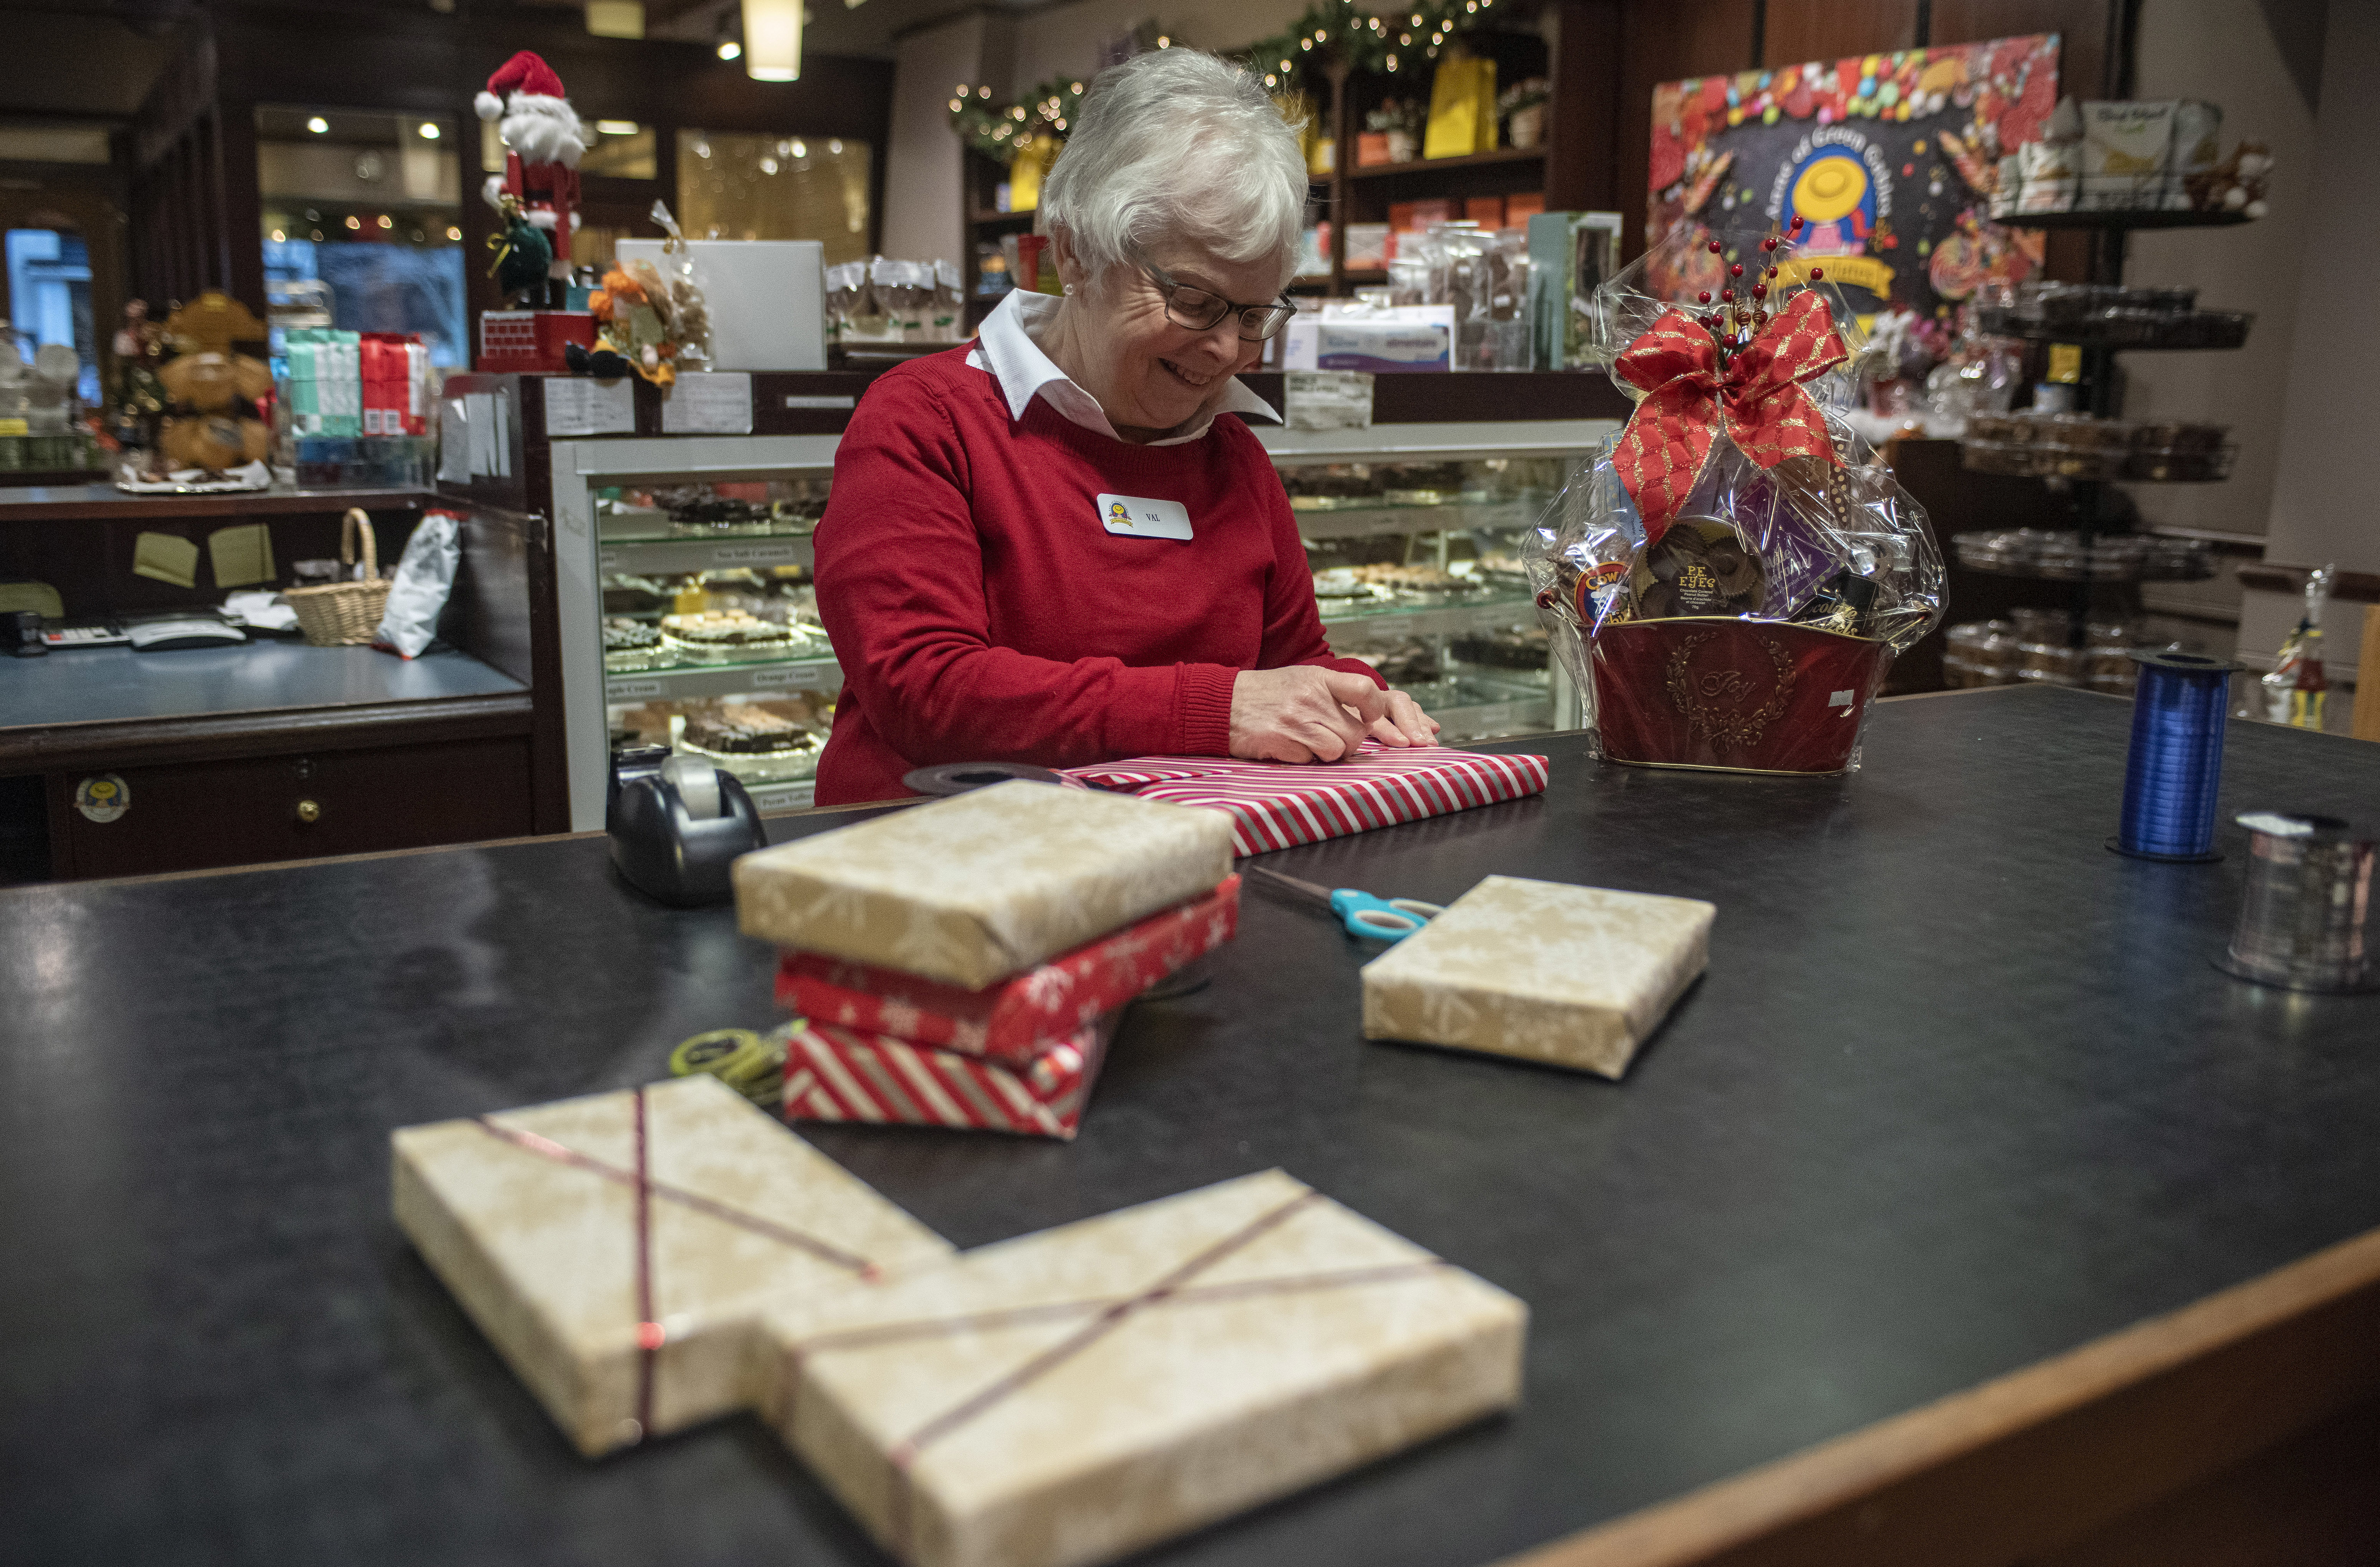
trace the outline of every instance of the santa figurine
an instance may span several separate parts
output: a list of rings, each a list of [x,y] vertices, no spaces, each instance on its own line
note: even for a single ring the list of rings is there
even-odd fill
[[[482,194],[489,204],[501,210],[507,195],[518,202],[528,222],[549,235],[554,255],[549,270],[548,305],[554,309],[563,306],[571,274],[570,237],[579,197],[577,166],[586,149],[587,132],[568,102],[561,79],[537,54],[522,50],[488,79],[487,89],[477,95],[474,107],[481,120],[496,121],[507,152],[504,174],[489,176]]]

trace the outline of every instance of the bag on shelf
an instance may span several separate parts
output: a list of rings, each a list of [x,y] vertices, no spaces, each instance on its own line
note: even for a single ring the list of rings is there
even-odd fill
[[[408,660],[416,658],[435,640],[440,618],[451,592],[460,558],[458,517],[448,511],[427,512],[408,540],[388,590],[383,613],[371,640],[372,646],[395,652]]]
[[[1847,304],[1822,274],[1826,257],[1793,258],[1789,237],[1683,225],[1595,294],[1593,354],[1637,405],[1626,427],[1552,504],[1525,547],[1540,618],[1581,689],[1601,757],[1624,763],[1767,772],[1834,772],[1855,767],[1866,713],[1895,654],[1925,635],[1942,614],[1944,566],[1923,510],[1844,419],[1864,341]]]

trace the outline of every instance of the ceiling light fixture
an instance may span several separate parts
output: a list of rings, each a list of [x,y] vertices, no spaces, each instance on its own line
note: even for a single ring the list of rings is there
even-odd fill
[[[634,121],[603,119],[596,121],[595,128],[600,134],[606,136],[633,136],[639,131],[639,124]]]
[[[421,140],[437,140],[442,133],[441,128],[435,122],[422,122],[417,129]]]
[[[804,0],[741,0],[746,73],[752,80],[790,82],[799,78]]]
[[[585,25],[589,35],[640,41],[645,35],[645,7],[640,0],[585,0]]]
[[[739,42],[734,39],[726,39],[720,42],[717,47],[717,56],[723,61],[732,61],[737,59],[742,55],[742,47]]]
[[[319,115],[308,118],[306,128],[309,131],[318,135],[326,134],[330,128],[327,120]]]

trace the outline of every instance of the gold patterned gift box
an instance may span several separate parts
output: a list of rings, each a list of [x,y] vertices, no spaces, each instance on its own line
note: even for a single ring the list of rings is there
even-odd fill
[[[766,1327],[781,1367],[763,1415],[889,1550],[915,1567],[1068,1567],[1106,1561],[1303,1488],[1512,1404],[1517,1400],[1527,1309],[1518,1301],[1273,1170],[991,1246],[868,1294],[800,1300],[771,1315]]]
[[[1705,967],[1715,906],[1704,901],[1492,876],[1361,970],[1365,1037],[1485,1051],[1621,1077],[1635,1052]]]
[[[884,966],[975,990],[1217,887],[1231,872],[1232,822],[1224,814],[1096,791],[1014,780],[744,856],[733,868],[739,923],[745,932],[786,947]]]
[[[714,1078],[697,1075],[657,1086],[398,1130],[393,1134],[395,1217],[412,1243],[577,1448],[589,1457],[753,1404],[765,1369],[754,1341],[763,1306],[850,1292],[870,1294],[903,1269],[946,1260],[952,1246]]]

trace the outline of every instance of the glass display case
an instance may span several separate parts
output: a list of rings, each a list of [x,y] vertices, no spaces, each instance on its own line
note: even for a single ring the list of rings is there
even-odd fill
[[[810,535],[825,505],[837,436],[783,435],[567,440],[552,443],[552,482],[571,827],[601,829],[611,750],[618,743],[659,743],[711,759],[744,779],[764,811],[807,807],[842,674],[816,617]],[[1576,726],[1577,697],[1552,663],[1519,565],[1518,539],[1616,422],[1564,419],[1480,423],[1401,424],[1326,432],[1257,427],[1290,492],[1333,650],[1371,663],[1439,721],[1450,743]]]

